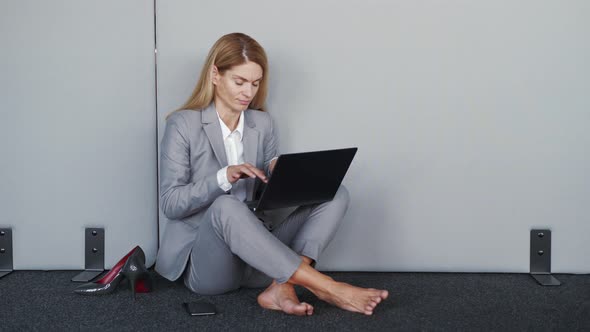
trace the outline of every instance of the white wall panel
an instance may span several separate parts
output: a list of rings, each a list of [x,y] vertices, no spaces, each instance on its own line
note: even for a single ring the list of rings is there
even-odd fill
[[[578,0],[560,1],[376,1],[209,1],[158,1],[159,126],[163,130],[165,114],[182,105],[191,92],[209,47],[223,34],[238,31],[250,34],[266,48],[271,62],[271,85],[268,107],[279,125],[282,152],[289,152],[356,146],[360,149],[345,180],[353,201],[342,228],[320,261],[319,268],[331,270],[529,272],[529,230],[544,226],[553,230],[553,272],[590,273],[589,243],[590,170],[590,62],[590,2]]]
[[[156,123],[154,89],[154,14],[152,1],[75,1],[69,0],[47,1],[0,1],[0,226],[13,227],[15,269],[79,269],[84,267],[84,227],[105,227],[105,266],[110,267],[136,244],[142,246],[148,257],[148,264],[153,264],[157,247]]]

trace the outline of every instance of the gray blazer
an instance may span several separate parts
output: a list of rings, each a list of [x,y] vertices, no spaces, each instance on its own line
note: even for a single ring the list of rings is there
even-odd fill
[[[160,206],[167,219],[164,227],[156,262],[156,271],[168,280],[176,280],[182,275],[198,231],[199,224],[204,217],[206,210],[217,197],[227,193],[218,187],[216,172],[228,164],[218,117],[213,103],[202,111],[186,110],[175,112],[168,118],[164,135],[161,144],[160,167]],[[277,140],[273,127],[273,122],[269,113],[249,109],[244,112],[244,130],[243,134],[244,160],[268,173],[270,161],[278,155]],[[248,199],[252,198],[254,191],[254,179],[245,179]]]

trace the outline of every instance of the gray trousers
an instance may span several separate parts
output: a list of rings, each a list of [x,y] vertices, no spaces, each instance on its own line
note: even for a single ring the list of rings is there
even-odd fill
[[[256,215],[247,208],[245,204],[232,195],[224,195],[217,198],[208,209],[200,225],[184,275],[185,285],[194,292],[206,295],[222,294],[243,287],[266,287],[274,280],[280,283],[287,282],[302,262],[301,256],[307,256],[315,261],[333,238],[348,208],[349,196],[345,187],[341,186],[332,201],[323,203],[299,207],[292,213],[277,227],[269,231]]]

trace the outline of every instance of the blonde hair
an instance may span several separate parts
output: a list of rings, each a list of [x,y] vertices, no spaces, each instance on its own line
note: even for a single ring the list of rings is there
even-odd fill
[[[232,33],[223,36],[213,45],[202,68],[198,82],[193,92],[185,104],[176,111],[185,109],[200,110],[205,109],[213,101],[215,88],[212,82],[211,75],[212,66],[216,66],[220,74],[235,66],[243,64],[249,61],[256,63],[262,67],[263,72],[263,76],[259,84],[259,88],[256,94],[250,103],[249,108],[264,111],[264,105],[267,94],[268,86],[268,63],[265,51],[259,43],[247,35],[242,33]]]

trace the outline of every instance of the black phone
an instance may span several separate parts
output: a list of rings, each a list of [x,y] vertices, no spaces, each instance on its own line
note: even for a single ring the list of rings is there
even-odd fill
[[[217,313],[217,311],[215,305],[209,302],[203,301],[198,301],[194,302],[186,302],[182,304],[190,315],[195,316],[213,315]]]

